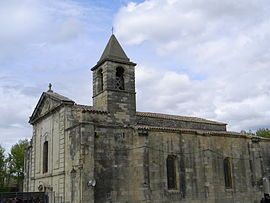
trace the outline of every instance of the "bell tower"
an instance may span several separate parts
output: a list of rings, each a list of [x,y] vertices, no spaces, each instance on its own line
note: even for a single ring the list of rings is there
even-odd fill
[[[114,34],[112,34],[105,48],[101,57],[95,66],[91,69],[93,73],[93,104],[96,109],[104,110],[109,112],[112,118],[115,122],[128,124],[132,124],[135,120],[136,107],[135,86],[135,68],[136,64],[130,61],[130,59],[128,58]]]

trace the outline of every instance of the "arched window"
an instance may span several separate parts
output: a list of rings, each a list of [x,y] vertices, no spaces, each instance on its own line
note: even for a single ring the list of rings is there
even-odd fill
[[[47,173],[48,171],[48,141],[45,141],[43,145],[43,173]]]
[[[125,89],[124,86],[124,69],[121,67],[117,67],[116,72],[116,84],[115,88],[119,90],[123,90]]]
[[[225,187],[228,188],[232,188],[232,178],[231,169],[231,165],[229,157],[226,157],[223,162],[224,166],[224,173]]]
[[[176,156],[174,155],[168,155],[166,162],[167,172],[167,185],[169,190],[172,189],[177,189],[177,185],[176,168]]]
[[[103,88],[104,85],[103,80],[103,76],[102,69],[100,69],[99,71],[98,69],[97,78],[98,82],[97,85],[98,93],[102,91],[103,91],[104,87]]]

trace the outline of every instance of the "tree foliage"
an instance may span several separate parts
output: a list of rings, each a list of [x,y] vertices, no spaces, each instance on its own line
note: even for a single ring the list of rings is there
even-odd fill
[[[22,186],[24,175],[23,171],[24,167],[24,160],[25,148],[26,148],[28,144],[28,140],[18,140],[20,141],[11,147],[10,160],[10,173],[13,178],[17,181],[17,185],[20,189]]]
[[[1,188],[4,188],[5,183],[6,169],[6,163],[5,150],[0,144],[0,191],[4,189]]]
[[[257,136],[261,137],[270,138],[270,129],[266,128],[260,128],[262,129],[258,129],[256,133]]]
[[[9,189],[14,187],[14,183],[16,184],[16,188],[22,191],[22,187],[24,175],[23,171],[24,167],[24,160],[25,148],[26,148],[28,144],[28,140],[24,139],[26,140],[19,140],[16,144],[12,146],[9,154],[8,155],[5,153],[5,149],[0,145],[0,192],[7,191],[9,191]]]

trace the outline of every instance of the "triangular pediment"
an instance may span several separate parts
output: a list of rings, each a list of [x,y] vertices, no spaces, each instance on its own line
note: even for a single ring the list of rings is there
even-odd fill
[[[66,97],[63,96],[53,92],[43,92],[30,118],[29,123],[33,124],[35,121],[42,117],[46,115],[57,108],[63,104],[69,104],[73,105],[75,102]]]

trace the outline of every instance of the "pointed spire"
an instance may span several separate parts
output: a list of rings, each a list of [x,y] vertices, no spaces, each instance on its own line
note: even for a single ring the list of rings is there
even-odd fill
[[[120,44],[113,33],[112,34],[101,56],[99,60],[95,66],[91,69],[92,71],[96,69],[98,67],[104,62],[106,61],[110,61],[127,64],[133,65],[135,66],[136,64],[130,61]],[[113,29],[112,30],[113,32]]]
[[[100,62],[106,59],[112,59],[124,61],[129,62],[129,59],[122,48],[120,44],[116,38],[114,34],[112,34],[101,57],[99,61]]]

